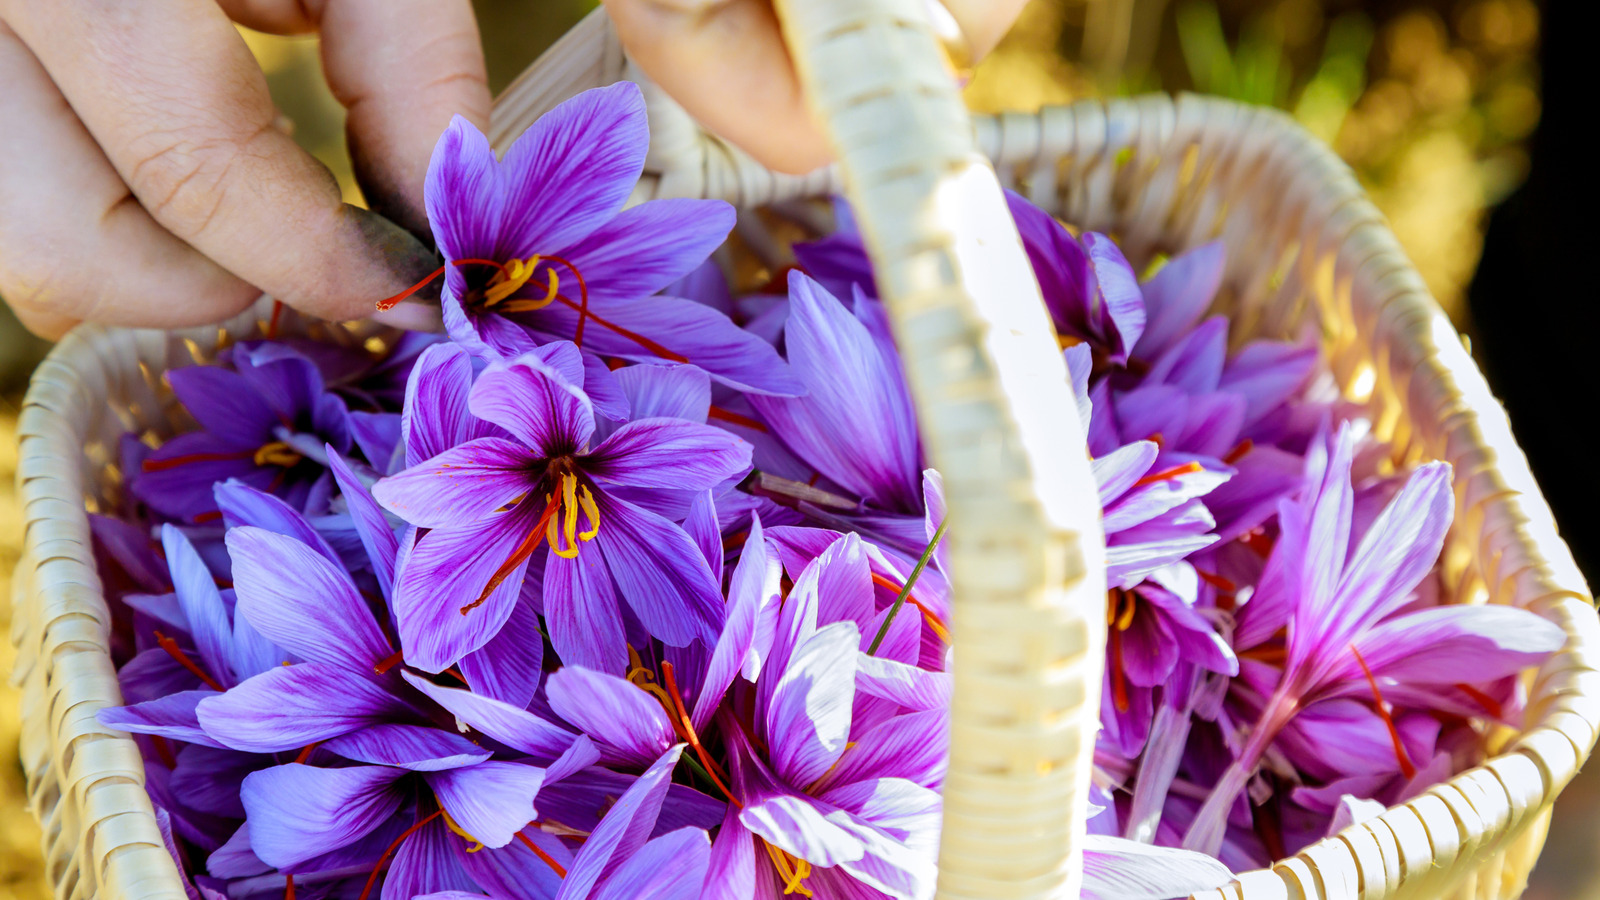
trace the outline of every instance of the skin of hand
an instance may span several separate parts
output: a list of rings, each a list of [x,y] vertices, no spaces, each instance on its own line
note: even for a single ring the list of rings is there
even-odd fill
[[[455,113],[486,127],[490,104],[478,31],[469,0],[170,0],[130,3],[119,0],[0,0],[0,288],[0,292],[31,331],[56,337],[81,320],[169,329],[219,321],[244,309],[263,291],[302,311],[336,320],[370,315],[375,302],[409,287],[439,265],[436,256],[415,236],[429,233],[422,199],[424,176],[434,143]],[[233,23],[276,34],[320,32],[325,73],[333,93],[348,110],[348,138],[371,211],[343,204],[332,174],[274,126],[277,117],[264,77]],[[403,304],[388,314],[394,323],[416,327],[437,319],[437,307]]]
[[[800,174],[826,163],[832,157],[826,140],[808,112],[770,0],[603,0],[630,58],[703,125],[741,147],[766,166],[784,172]],[[941,0],[969,43],[974,62],[992,50],[1020,13],[1027,0]]]

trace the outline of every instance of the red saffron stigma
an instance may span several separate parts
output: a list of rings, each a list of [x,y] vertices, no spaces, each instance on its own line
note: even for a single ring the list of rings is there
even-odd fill
[[[1273,548],[1273,542],[1261,529],[1255,529],[1241,536],[1239,540],[1260,556],[1264,558],[1270,555]]]
[[[768,432],[767,426],[759,421],[750,417],[713,405],[708,409],[708,418],[724,421],[764,433]]]
[[[1156,445],[1158,449],[1164,447],[1164,436],[1162,432],[1155,432],[1149,436],[1146,440]]]
[[[384,675],[396,665],[403,661],[403,651],[398,651],[378,662],[374,667],[375,674]]]
[[[295,900],[295,886],[292,875],[285,875],[286,882],[284,896],[286,900]]]
[[[1108,641],[1112,667],[1112,689],[1114,706],[1119,713],[1126,713],[1130,707],[1125,677],[1123,673],[1121,630],[1113,627],[1108,630]]]
[[[1504,716],[1503,706],[1496,700],[1480,690],[1464,683],[1457,683],[1456,687],[1465,693],[1481,706],[1489,714],[1491,718],[1500,719]]]
[[[224,516],[220,510],[210,510],[195,515],[193,518],[193,524],[205,524],[221,520]]]
[[[1376,710],[1389,732],[1397,759],[1403,775],[1408,779],[1415,777],[1417,770],[1411,761],[1403,744],[1401,736],[1389,710],[1389,706],[1383,698],[1376,680],[1359,651],[1352,642],[1350,648],[1368,683],[1374,697]]]
[[[515,836],[559,876],[565,878],[568,871],[560,864],[535,844],[519,830]]]
[[[435,811],[409,828],[398,837],[387,847],[374,867],[362,891],[359,896],[358,900],[368,900],[371,892],[380,872],[393,854],[403,842],[429,822],[443,814],[443,809]]]
[[[174,769],[177,763],[171,744],[163,735],[151,735],[152,744],[159,760],[167,769]]]
[[[400,293],[377,302],[376,309],[380,311],[389,310],[405,299],[421,289],[444,273],[449,266],[458,267],[471,264],[491,266],[503,272],[505,268],[503,264],[491,260],[470,258],[452,261],[448,266],[442,266],[414,285]]]
[[[723,781],[727,774],[711,758],[701,743],[679,693],[675,678],[673,664],[663,661],[661,667],[665,688],[673,706],[672,713],[676,718],[675,727],[693,749],[718,789],[737,807],[742,809],[743,805]]]
[[[1231,580],[1217,574],[1195,568],[1197,576],[1204,582],[1220,591],[1228,593],[1236,593],[1237,587]]]
[[[742,548],[748,540],[749,536],[748,530],[743,530],[723,539],[722,546],[725,551]]]
[[[913,594],[907,593],[906,601],[918,609],[928,623],[943,640],[949,642],[949,630],[942,618],[931,610]],[[870,577],[874,584],[893,592],[897,595],[903,589],[903,585],[898,585],[883,575],[873,572]]]
[[[274,299],[273,304],[273,309],[266,328],[265,333],[266,338],[270,340],[276,338],[277,336],[284,305],[281,301]],[[289,890],[290,900],[292,900],[292,882]]]
[[[497,587],[508,577],[515,568],[530,557],[545,537],[548,524],[559,508],[558,495],[552,494],[538,522],[505,562],[498,568],[476,600],[459,610],[462,615],[466,615],[472,610],[483,604]]]
[[[205,684],[220,693],[225,691],[224,687],[185,654],[174,639],[167,636],[160,631],[155,631],[154,635],[159,646],[181,665],[195,675]]]
[[[145,459],[141,464],[141,471],[148,473],[165,471],[193,463],[236,460],[254,457],[256,450],[244,450],[240,451],[216,452],[205,452],[188,454],[162,459]]]
[[[297,756],[294,762],[298,764],[305,764],[314,750],[323,742],[321,741],[314,741],[303,748]]]
[[[1200,472],[1204,470],[1199,462],[1193,461],[1158,472],[1146,475],[1135,482],[1132,488],[1136,488],[1160,482],[1174,479],[1184,475]]]
[[[1253,442],[1250,438],[1245,438],[1225,455],[1222,461],[1226,464],[1231,465],[1236,463],[1250,452],[1253,448]]]

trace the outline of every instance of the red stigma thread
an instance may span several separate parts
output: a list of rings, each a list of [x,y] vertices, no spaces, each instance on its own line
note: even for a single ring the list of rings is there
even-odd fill
[[[205,684],[220,693],[225,691],[224,687],[184,653],[175,640],[156,630],[154,634],[159,646],[181,665],[197,677]]]
[[[285,875],[285,890],[284,894],[285,900],[295,900],[295,886],[292,875]]]
[[[703,746],[694,728],[690,717],[684,705],[675,680],[674,669],[671,663],[662,661],[661,668],[666,691],[673,707],[668,711],[675,718],[674,727],[693,749],[715,784],[735,806],[742,809],[743,805],[723,781],[727,774],[712,759]]]
[[[374,667],[375,674],[384,675],[394,667],[403,661],[403,651],[398,651],[378,662]]]
[[[403,842],[429,822],[442,815],[443,809],[435,811],[409,828],[393,841],[385,850],[375,865],[364,887],[359,896],[358,900],[368,900],[379,874],[390,858]]]
[[[913,594],[907,593],[906,601],[919,610],[927,623],[944,642],[949,643],[950,639],[949,631],[943,620]],[[874,584],[893,592],[897,595],[903,589],[903,585],[896,584],[885,576],[872,572],[871,579]]]
[[[1376,710],[1389,732],[1398,763],[1404,776],[1408,779],[1414,778],[1417,772],[1403,744],[1401,736],[1390,712],[1389,704],[1384,700],[1374,676],[1357,648],[1352,642],[1350,648],[1368,683],[1374,698]]]
[[[1174,479],[1189,474],[1197,473],[1203,471],[1201,464],[1195,461],[1187,463],[1158,472],[1146,475],[1135,482],[1132,488],[1136,488]]]
[[[759,421],[750,417],[713,405],[708,409],[708,418],[724,421],[764,433],[768,432],[767,426]]]
[[[1492,718],[1499,719],[1504,717],[1504,706],[1484,692],[1465,683],[1457,683],[1456,687],[1465,693],[1481,706]]]
[[[459,612],[463,615],[482,605],[499,585],[514,571],[516,567],[529,558],[545,538],[548,525],[560,507],[558,494],[552,496],[538,522],[508,558],[496,571],[486,585],[479,597],[471,603],[460,608]]]
[[[1246,438],[1239,442],[1222,460],[1226,464],[1233,465],[1253,450],[1253,440]]]
[[[165,471],[193,463],[249,459],[255,456],[256,450],[243,450],[224,452],[205,452],[181,455],[162,459],[145,459],[141,464],[142,471],[148,473]]]
[[[451,266],[458,267],[466,265],[486,265],[497,269],[503,272],[505,267],[500,263],[485,259],[468,258],[453,261],[445,266],[442,266],[411,287],[397,294],[377,302],[376,309],[380,311],[389,310],[427,285],[444,273]]]
[[[531,841],[526,835],[519,831],[514,835],[530,850],[560,877],[565,878],[568,870]]]

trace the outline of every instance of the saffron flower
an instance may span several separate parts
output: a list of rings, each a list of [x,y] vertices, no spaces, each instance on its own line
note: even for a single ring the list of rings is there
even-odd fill
[[[479,437],[379,482],[374,493],[388,509],[414,525],[432,530],[419,537],[399,577],[395,602],[400,639],[410,665],[438,673],[494,637],[511,614],[531,560],[543,566],[543,605],[550,639],[563,661],[619,674],[626,665],[626,640],[618,594],[648,632],[673,647],[713,637],[720,626],[719,590],[700,551],[678,524],[626,498],[626,491],[701,491],[748,470],[749,445],[724,431],[680,419],[657,417],[632,420],[596,444],[593,406],[582,388],[586,377],[576,346],[561,342],[489,368],[473,383],[467,401],[472,414],[501,428],[510,437]]]
[[[325,466],[324,445],[332,445],[340,454],[349,452],[352,442],[348,410],[342,399],[328,392],[315,364],[282,344],[256,342],[236,345],[221,355],[230,366],[193,366],[170,371],[166,377],[176,397],[200,426],[200,430],[174,437],[147,455],[131,480],[130,491],[157,513],[181,522],[208,522],[221,518],[212,498],[213,484],[233,479],[284,498],[294,509],[311,514],[323,513],[332,492],[332,480]]]
[[[687,299],[653,295],[697,268],[726,237],[735,220],[732,207],[719,201],[668,198],[623,208],[643,170],[648,143],[645,104],[637,86],[624,82],[578,94],[544,115],[498,161],[486,138],[464,119],[456,117],[440,139],[429,167],[424,194],[432,231],[445,260],[442,303],[445,325],[453,340],[475,354],[510,361],[547,342],[568,340],[583,348],[596,372],[604,372],[599,356],[645,361],[692,362],[719,380],[744,390],[790,394],[800,391],[769,344],[739,328],[717,311]]]

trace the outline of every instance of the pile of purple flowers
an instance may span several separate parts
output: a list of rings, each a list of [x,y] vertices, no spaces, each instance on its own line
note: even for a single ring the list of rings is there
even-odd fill
[[[929,898],[934,891],[950,685],[949,585],[940,546],[946,523],[938,473],[926,467],[898,353],[846,209],[836,234],[798,247],[785,292],[735,296],[708,256],[727,238],[735,213],[719,201],[663,200],[622,208],[643,167],[648,137],[640,93],[627,84],[585,93],[550,112],[498,161],[482,135],[458,119],[440,140],[427,181],[449,339],[410,334],[378,348],[271,339],[235,344],[214,365],[171,371],[167,380],[198,427],[155,448],[129,436],[123,507],[92,518],[127,706],[101,712],[102,723],[132,733],[146,758],[148,791],[192,898],[698,898]],[[1169,260],[1142,283],[1110,238],[1075,234],[1016,196],[1012,207],[1066,355],[1098,485],[1108,544],[1107,663],[1084,882],[1091,898],[1165,898],[1221,885],[1478,761],[1487,727],[1519,716],[1518,673],[1561,646],[1561,630],[1520,609],[1440,605],[1436,564],[1453,509],[1448,466],[1398,467],[1339,401],[1313,345],[1259,341],[1230,349],[1227,320],[1204,317],[1222,280],[1223,250],[1212,244]]]

